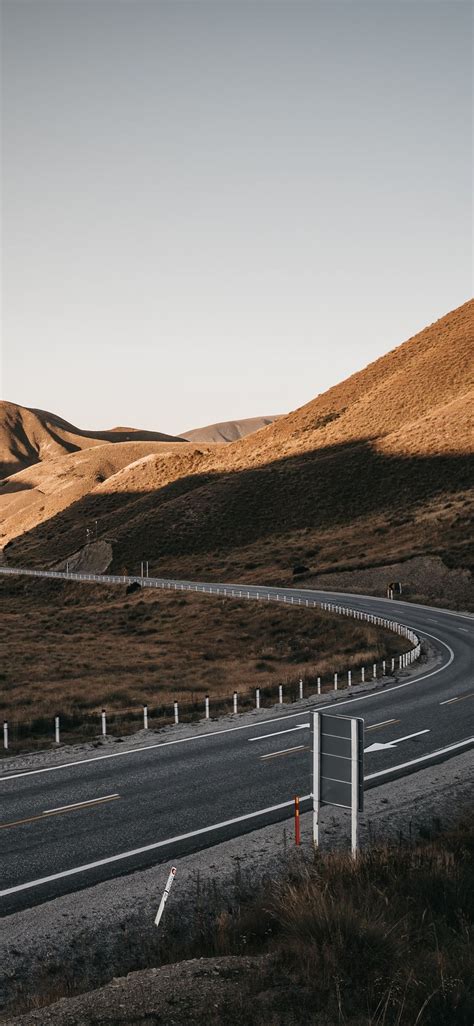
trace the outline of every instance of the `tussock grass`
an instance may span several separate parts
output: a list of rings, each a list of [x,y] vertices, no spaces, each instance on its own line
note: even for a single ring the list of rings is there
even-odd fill
[[[189,959],[228,956],[255,956],[254,972],[244,974],[238,993],[231,987],[225,1000],[211,1002],[205,1023],[232,1026],[414,1026],[472,1026],[474,1015],[474,891],[471,884],[474,867],[474,817],[465,817],[453,831],[431,833],[409,844],[368,848],[355,862],[346,854],[303,854],[284,863],[278,880],[250,869],[236,872],[234,881],[196,878],[186,909],[170,903],[167,909],[164,934],[150,929],[141,913],[109,933],[106,945],[100,934],[83,933],[60,964],[52,960],[33,979],[23,980],[20,972],[12,982],[12,1011],[45,1005],[60,997],[83,991],[131,971]],[[190,993],[190,1023],[203,1026],[204,1019],[192,1016],[192,997]],[[131,1022],[147,1023],[131,1005]],[[203,961],[203,972],[212,973],[213,963]]]

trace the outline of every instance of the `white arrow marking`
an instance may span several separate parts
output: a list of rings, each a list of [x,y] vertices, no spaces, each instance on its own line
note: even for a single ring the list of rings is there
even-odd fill
[[[397,745],[402,742],[417,736],[430,732],[429,728],[420,731],[386,743],[380,743],[378,742],[374,743],[364,750],[365,753],[394,748]]]

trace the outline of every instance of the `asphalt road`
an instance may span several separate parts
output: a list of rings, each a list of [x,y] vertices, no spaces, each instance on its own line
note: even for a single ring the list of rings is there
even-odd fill
[[[4,915],[114,876],[119,876],[161,861],[167,861],[292,814],[293,795],[310,796],[309,714],[307,706],[295,704],[281,714],[264,710],[256,717],[235,716],[235,726],[224,728],[217,720],[210,731],[190,730],[174,739],[158,740],[152,734],[149,747],[93,755],[71,765],[51,764],[51,768],[3,773],[0,778],[2,812],[0,826],[1,881],[0,906]],[[390,618],[411,627],[422,640],[427,637],[440,657],[436,666],[398,674],[382,691],[360,694],[338,692],[336,703],[324,701],[314,706],[365,718],[365,787],[373,787],[474,746],[474,709],[473,616],[366,596],[278,589],[280,595],[317,601],[330,601]],[[263,589],[246,586],[242,592],[251,598]],[[164,586],[149,579],[146,586]],[[372,749],[374,743],[394,746]],[[231,592],[236,586],[219,585]]]

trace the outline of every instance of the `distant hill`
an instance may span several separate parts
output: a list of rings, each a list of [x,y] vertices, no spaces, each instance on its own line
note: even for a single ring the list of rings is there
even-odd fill
[[[291,579],[292,565],[305,565],[313,579],[324,586],[324,574],[331,574],[332,585],[357,590],[358,568],[381,567],[378,579],[384,583],[392,567],[422,559],[417,595],[444,599],[440,582],[445,574],[459,574],[460,596],[469,592],[468,568],[472,565],[472,521],[474,373],[474,305],[471,301],[440,319],[380,359],[297,410],[229,445],[195,446],[183,444],[171,451],[150,453],[114,473],[48,524],[35,528],[18,540],[8,558],[18,555],[24,563],[57,559],[78,548],[86,519],[98,519],[100,532],[113,539],[113,566],[136,566],[138,559],[149,558],[151,571],[177,576],[278,581]]]
[[[271,424],[280,418],[280,415],[271,416],[257,417],[218,423],[195,429],[186,432],[181,435],[183,439],[196,442],[225,444],[233,442],[254,433]]]
[[[109,431],[85,431],[76,427],[59,417],[46,411],[23,407],[13,403],[0,401],[0,478],[10,475],[36,463],[107,442],[146,441],[181,441],[176,437],[161,433],[124,428],[116,428]]]

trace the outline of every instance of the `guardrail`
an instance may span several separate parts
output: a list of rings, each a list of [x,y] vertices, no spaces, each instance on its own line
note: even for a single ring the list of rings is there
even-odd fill
[[[398,656],[398,661],[392,657],[389,673],[405,669],[416,661],[421,653],[421,646],[418,636],[411,628],[396,621],[344,605],[290,594],[287,590],[262,586],[195,582],[137,576],[76,573],[67,571],[37,570],[0,566],[0,574],[26,576],[115,585],[136,583],[143,587],[172,591],[192,592],[231,598],[279,603],[306,608],[317,608],[335,615],[345,616],[387,629],[406,638],[412,647]],[[379,664],[373,664],[366,676],[366,667],[350,667],[344,674],[334,673],[330,681],[324,681],[318,676],[313,683],[313,694],[318,695],[345,687],[349,690],[358,683],[364,684],[378,679]],[[253,707],[257,709],[261,708],[261,697],[267,697],[271,687],[254,689],[244,693],[234,692],[229,702],[221,698],[212,700],[212,709],[215,714],[232,710],[233,715]],[[175,700],[172,711],[164,706],[154,718],[162,725],[167,722],[178,724],[180,720],[180,706]],[[192,709],[184,709],[194,718],[203,712],[205,720],[211,716],[211,696],[205,696],[202,708],[193,703]],[[140,722],[143,714],[143,728],[148,729],[153,718],[148,705],[144,705],[138,715],[127,714],[127,718],[133,722]],[[98,726],[103,737],[107,735],[107,712],[102,708],[99,720],[89,721],[96,735]],[[304,699],[304,681],[300,678],[297,688],[291,690],[291,701]],[[4,720],[3,739],[3,749],[8,750],[10,744],[9,723]],[[54,735],[56,743],[60,742],[61,717],[57,714],[54,718]],[[283,687],[280,683],[278,687],[278,704],[283,704]],[[387,676],[387,665],[384,659],[381,666],[382,677]],[[122,724],[120,713],[110,718]],[[355,679],[356,672],[360,672],[360,682]],[[62,717],[63,725],[68,723],[68,717]]]

